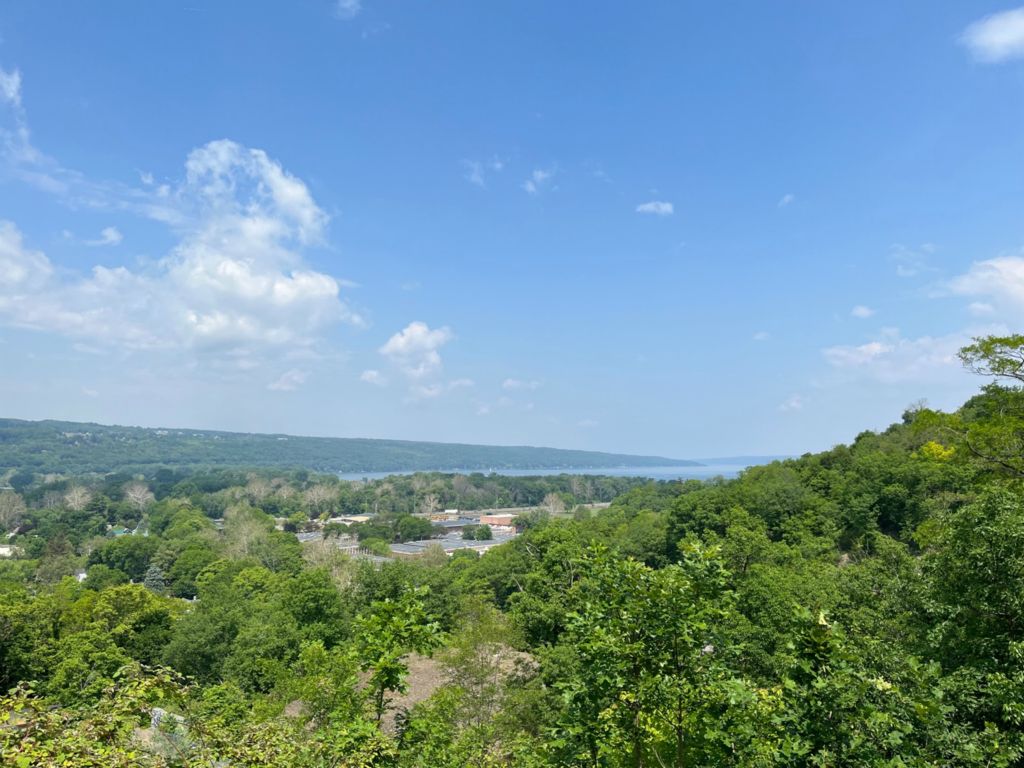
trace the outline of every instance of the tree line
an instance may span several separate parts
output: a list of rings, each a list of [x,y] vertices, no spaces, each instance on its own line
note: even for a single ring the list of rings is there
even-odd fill
[[[953,414],[916,406],[885,431],[861,433],[851,444],[745,471],[737,480],[642,483],[621,490],[608,509],[524,516],[522,535],[480,557],[470,552],[376,565],[344,556],[328,540],[302,546],[237,486],[218,528],[196,494],[162,493],[141,501],[149,535],[101,539],[56,525],[14,535],[40,538],[42,548],[0,563],[0,681],[9,692],[0,702],[0,749],[18,765],[279,766],[565,766],[653,768],[659,766],[1019,766],[1024,764],[1024,384],[1024,336],[982,338],[960,352],[966,365],[993,380]],[[51,567],[59,556],[91,562],[82,583]]]

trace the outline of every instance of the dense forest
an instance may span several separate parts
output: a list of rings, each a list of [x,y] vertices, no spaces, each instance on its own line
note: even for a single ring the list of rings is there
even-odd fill
[[[112,426],[76,422],[0,419],[0,472],[12,469],[40,473],[78,474],[126,471],[151,473],[160,468],[257,467],[291,467],[323,472],[357,473],[437,470],[548,469],[671,466],[699,466],[698,462],[668,458],[522,446],[496,446],[352,438],[329,438],[213,431]]]
[[[494,479],[483,476],[431,475],[354,485],[306,473],[165,473],[159,477],[53,478],[30,466],[22,484],[0,495],[0,522],[13,549],[0,565],[0,744],[5,764],[17,766],[523,766],[654,767],[674,766],[1022,766],[1024,754],[1024,336],[982,339],[960,352],[965,365],[990,379],[979,393],[952,414],[915,406],[884,432],[863,432],[848,445],[747,470],[734,480],[629,483],[603,478]],[[273,521],[284,516],[294,524],[357,509],[373,515],[367,538],[393,538],[410,512],[478,494],[481,505],[514,501],[536,507],[516,520],[521,535],[486,554],[433,552],[419,559],[379,562],[349,556],[325,540],[304,544]],[[608,508],[593,510],[579,502],[615,497]],[[134,526],[135,535],[111,536],[114,526]]]

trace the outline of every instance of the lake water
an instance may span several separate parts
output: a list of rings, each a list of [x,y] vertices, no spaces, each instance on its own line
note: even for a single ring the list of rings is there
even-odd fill
[[[658,480],[708,479],[715,477],[733,478],[747,466],[742,464],[713,464],[704,466],[634,467],[587,468],[561,469],[498,469],[489,471],[477,470],[441,470],[447,473],[456,473],[469,474],[474,471],[509,476],[548,476],[562,474],[585,475],[598,475],[624,477],[643,477]],[[363,473],[339,473],[339,477],[344,480],[371,480],[384,478],[389,476],[415,474],[411,472],[365,472]]]

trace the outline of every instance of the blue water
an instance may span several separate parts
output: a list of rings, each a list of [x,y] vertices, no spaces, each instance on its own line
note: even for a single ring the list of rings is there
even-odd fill
[[[624,477],[643,477],[658,480],[708,479],[715,477],[734,478],[744,469],[745,465],[733,464],[721,464],[689,467],[629,467],[558,469],[499,469],[483,472],[509,476],[549,476],[561,474],[586,475],[598,475]],[[338,473],[339,478],[345,480],[373,480],[395,475],[408,475],[414,472],[365,472],[361,473]],[[444,470],[444,472],[468,474],[473,471],[457,470]]]

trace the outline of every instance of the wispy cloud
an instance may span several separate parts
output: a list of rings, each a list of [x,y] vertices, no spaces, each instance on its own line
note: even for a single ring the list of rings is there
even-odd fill
[[[463,160],[462,164],[464,168],[464,178],[472,184],[481,188],[486,188],[486,182],[488,174],[501,172],[504,168],[505,164],[503,160],[497,157],[494,157],[487,161],[469,160]]]
[[[530,176],[521,186],[528,193],[532,195],[537,195],[545,188],[549,185],[555,174],[554,169],[544,169],[538,168],[533,170]]]
[[[995,63],[1024,57],[1024,6],[990,15],[975,21],[966,28],[961,36],[960,41],[977,61]]]
[[[923,273],[934,271],[929,259],[935,251],[935,246],[930,243],[925,243],[918,246],[912,247],[897,243],[890,247],[890,259],[896,263],[896,274],[900,277],[908,278],[917,276]]]
[[[804,402],[803,397],[799,394],[793,394],[778,406],[778,410],[784,412],[789,412],[802,410],[804,406]]]
[[[642,214],[646,214],[660,216],[670,216],[674,214],[674,207],[671,202],[663,201],[654,200],[636,205],[635,212]]]
[[[407,402],[413,402],[421,400],[435,399],[444,394],[463,389],[469,389],[475,387],[475,381],[465,378],[460,378],[448,382],[416,383],[409,386]]]
[[[21,74],[19,70],[7,71],[0,69],[0,99],[12,106],[17,108],[21,108]]]
[[[777,203],[777,207],[781,209],[787,207],[796,201],[796,196],[791,193],[786,193],[781,197]]]
[[[877,312],[873,309],[864,305],[857,305],[852,308],[850,314],[853,317],[859,319],[867,319],[873,316]]]
[[[539,381],[532,380],[528,381],[512,378],[506,378],[502,383],[502,388],[506,390],[528,390],[532,391],[537,389],[542,385]]]
[[[309,376],[308,372],[297,369],[292,369],[282,374],[279,378],[268,384],[267,389],[274,391],[294,391],[303,385]]]
[[[385,386],[387,383],[387,379],[382,375],[380,371],[373,369],[366,369],[360,375],[360,380],[365,383],[371,384],[377,386]]]
[[[755,332],[752,337],[754,341],[762,342],[770,339],[770,334],[766,331],[762,331]]]
[[[834,368],[850,375],[871,379],[888,384],[906,381],[928,381],[946,371],[952,372],[959,370],[958,349],[968,342],[973,332],[966,330],[938,337],[926,336],[915,338],[905,338],[895,329],[887,329],[879,338],[859,345],[840,345],[827,348],[822,351],[826,361]]]
[[[347,21],[353,19],[361,13],[362,9],[362,4],[361,0],[336,0],[335,7],[335,14],[337,18]]]

